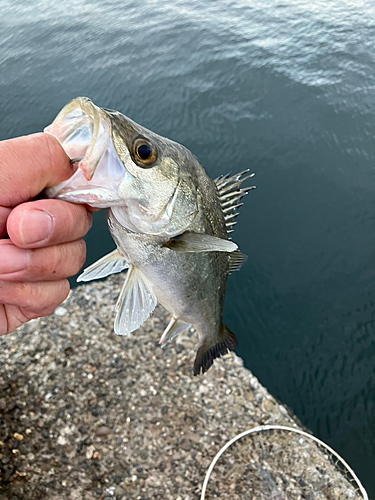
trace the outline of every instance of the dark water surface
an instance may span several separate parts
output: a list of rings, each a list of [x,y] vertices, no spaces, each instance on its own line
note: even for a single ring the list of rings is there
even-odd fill
[[[375,496],[375,146],[375,3],[357,0],[319,0],[152,1],[25,1],[13,2],[0,0],[0,140],[41,130],[72,97],[87,95],[100,105],[120,110],[146,127],[188,146],[212,176],[249,167],[256,172],[257,190],[249,193],[233,238],[250,258],[244,267],[229,280],[224,320],[239,338],[239,355],[273,394],[289,405],[306,425],[341,454],[358,473],[370,495]],[[114,247],[105,229],[103,214],[99,214],[88,239],[90,263]]]

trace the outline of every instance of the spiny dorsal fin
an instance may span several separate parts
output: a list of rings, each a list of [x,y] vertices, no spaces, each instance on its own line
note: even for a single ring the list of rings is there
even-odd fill
[[[228,255],[229,262],[228,273],[229,274],[233,273],[232,272],[240,270],[240,269],[243,264],[247,259],[247,255],[246,255],[242,253],[238,250],[236,250]]]
[[[242,204],[240,201],[250,190],[256,187],[252,186],[245,188],[240,187],[243,182],[253,177],[255,173],[249,174],[249,169],[245,170],[232,176],[228,174],[219,177],[214,181],[216,185],[222,210],[225,218],[227,231],[228,234],[233,231],[232,226],[235,224],[230,220],[238,215],[238,210]]]

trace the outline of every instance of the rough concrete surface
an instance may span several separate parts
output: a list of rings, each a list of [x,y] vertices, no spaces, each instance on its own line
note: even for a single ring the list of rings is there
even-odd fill
[[[217,361],[205,376],[193,377],[192,370],[197,340],[194,332],[180,337],[162,350],[157,341],[168,320],[167,313],[159,307],[143,327],[128,337],[118,337],[113,332],[114,307],[124,277],[116,276],[102,282],[85,285],[72,291],[68,299],[49,317],[25,325],[16,332],[0,339],[0,500],[85,499],[184,500],[199,499],[204,477],[214,456],[228,440],[246,429],[263,424],[297,425],[285,407],[278,403],[243,365],[242,360],[232,353]],[[206,498],[230,498],[279,500],[300,499],[312,500],[356,498],[355,491],[335,469],[322,450],[290,435],[272,433],[264,438],[246,438],[227,451],[214,469]]]

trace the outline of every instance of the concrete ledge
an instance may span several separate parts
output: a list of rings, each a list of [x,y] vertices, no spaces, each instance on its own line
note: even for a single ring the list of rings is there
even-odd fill
[[[156,344],[167,322],[166,313],[160,307],[141,329],[127,338],[116,336],[113,332],[114,307],[123,279],[118,276],[104,282],[89,284],[73,290],[64,304],[49,317],[26,325],[13,334],[1,338],[0,363],[0,499],[55,500],[133,499],[144,500],[183,500],[198,499],[206,472],[214,456],[229,439],[250,427],[266,424],[298,425],[285,407],[279,404],[243,365],[242,360],[233,353],[218,360],[205,376],[192,377],[192,369],[197,341],[193,334],[181,337],[164,351]],[[288,440],[294,451],[289,472],[274,471],[258,465],[268,457],[260,452],[267,444],[267,440],[256,445],[246,441],[238,445],[213,472],[212,490],[208,489],[207,498],[290,499],[357,498],[354,489],[333,467],[318,447],[306,451],[306,443]],[[286,437],[274,435],[268,440],[269,452],[286,449]],[[299,458],[309,453],[310,483]],[[250,479],[249,470],[254,470],[256,481]],[[312,483],[315,493],[309,497]]]

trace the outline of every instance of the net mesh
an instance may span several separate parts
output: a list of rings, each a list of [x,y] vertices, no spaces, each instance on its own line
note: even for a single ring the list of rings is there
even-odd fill
[[[368,499],[366,492],[353,471],[337,454],[326,445],[303,431],[286,428],[272,428],[266,427],[241,437],[216,457],[206,477],[205,485],[207,489],[202,493],[202,500],[224,499],[259,500],[344,500]]]

